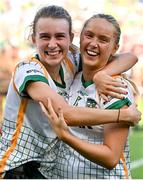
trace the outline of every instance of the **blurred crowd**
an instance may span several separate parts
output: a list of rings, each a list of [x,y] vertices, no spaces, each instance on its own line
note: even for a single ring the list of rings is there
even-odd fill
[[[0,120],[2,116],[2,110],[4,107],[4,101],[10,79],[16,63],[18,61],[21,59],[26,58],[34,51],[28,40],[28,34],[30,30],[28,25],[30,25],[37,9],[43,5],[56,4],[63,6],[68,10],[73,18],[73,27],[75,35],[74,41],[77,46],[79,44],[78,40],[80,30],[85,19],[93,13],[102,12],[106,13],[111,14],[116,17],[119,21],[121,25],[122,33],[122,40],[121,45],[120,52],[127,52],[131,51],[133,53],[138,57],[139,61],[129,72],[130,77],[134,80],[138,87],[140,92],[140,99],[143,98],[143,35],[142,31],[143,27],[143,23],[142,19],[143,15],[143,0],[129,0],[125,1],[119,0],[99,0],[90,0],[86,1],[80,0],[41,0],[26,0],[22,1],[16,0],[0,0],[0,25],[1,29],[0,34]],[[142,104],[143,100],[140,100]]]

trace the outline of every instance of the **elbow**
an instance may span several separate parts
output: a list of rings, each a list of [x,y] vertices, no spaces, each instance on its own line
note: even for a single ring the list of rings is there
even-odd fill
[[[135,55],[133,55],[133,57],[136,64],[138,61],[138,57]]]
[[[119,162],[119,158],[115,157],[111,157],[108,161],[107,165],[106,163],[106,168],[110,170],[111,170],[116,167],[116,166]]]
[[[138,61],[138,57],[135,55],[131,53],[128,53],[128,54],[133,61],[135,65]]]
[[[109,161],[108,164],[105,165],[105,169],[106,168],[110,170],[114,169],[118,163],[118,161],[112,159],[112,160]]]
[[[119,158],[111,155],[112,156],[109,155],[108,157],[104,158],[104,160],[103,164],[99,164],[106,168],[110,170],[111,170],[116,167],[116,166],[119,162]]]

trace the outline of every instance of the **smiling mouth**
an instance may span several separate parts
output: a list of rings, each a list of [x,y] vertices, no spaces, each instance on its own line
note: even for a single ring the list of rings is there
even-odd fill
[[[87,49],[86,51],[89,56],[98,56],[99,54],[100,53],[90,50]]]
[[[60,54],[62,52],[59,50],[57,51],[44,51],[45,54],[49,56],[55,56]]]

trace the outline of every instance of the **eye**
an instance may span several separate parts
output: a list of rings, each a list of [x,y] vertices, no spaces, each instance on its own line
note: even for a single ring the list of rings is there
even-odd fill
[[[46,40],[51,38],[49,37],[51,36],[46,35],[40,35],[40,39]]]
[[[93,37],[93,34],[89,33],[86,33],[85,36],[90,39],[91,38]]]
[[[86,35],[86,38],[90,39],[94,37],[94,34],[92,32],[86,31],[84,34],[85,37]]]
[[[57,34],[56,37],[58,40],[61,40],[65,38],[67,36],[64,34]]]
[[[100,38],[99,36],[99,41],[103,43],[106,43],[110,42],[110,38],[109,37],[101,36]]]

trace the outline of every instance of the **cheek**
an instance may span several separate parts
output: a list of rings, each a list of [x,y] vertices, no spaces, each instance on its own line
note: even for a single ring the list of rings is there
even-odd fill
[[[47,48],[47,44],[45,43],[39,43],[38,47],[40,51],[41,50],[42,51]]]
[[[71,44],[70,41],[67,41],[62,43],[62,47],[64,51],[68,52],[69,49]]]
[[[112,50],[111,46],[109,44],[107,45],[103,45],[102,48],[103,52],[104,50],[104,53],[109,54],[111,54]]]

